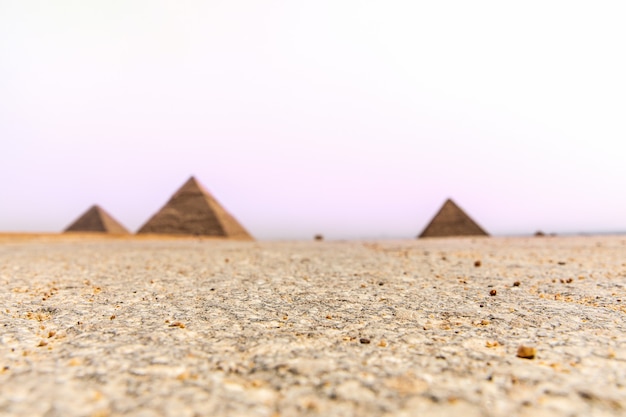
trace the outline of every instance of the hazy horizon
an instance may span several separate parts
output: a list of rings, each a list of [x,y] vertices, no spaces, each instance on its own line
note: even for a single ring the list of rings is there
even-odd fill
[[[300,3],[190,0],[176,4],[164,0],[90,3],[65,1],[0,1],[0,231],[61,231],[92,205],[97,203],[134,232],[193,174],[257,239],[309,239],[318,232],[330,239],[414,238],[449,197],[492,235],[528,235],[538,231],[561,234],[626,232],[625,153],[626,143],[626,61],[622,52],[626,29],[622,22],[626,6],[618,1],[582,5],[564,1],[509,4],[494,1],[429,3],[366,1]]]

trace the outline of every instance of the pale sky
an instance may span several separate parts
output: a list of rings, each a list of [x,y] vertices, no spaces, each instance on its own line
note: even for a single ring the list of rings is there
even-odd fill
[[[317,232],[329,238],[412,238],[421,231],[448,196],[493,235],[531,234],[538,230],[561,233],[626,231],[626,4],[622,1],[393,1],[339,0],[293,1],[193,0],[55,1],[0,0],[0,231],[60,231],[95,202],[133,231],[140,227],[193,174],[258,239],[309,239]]]

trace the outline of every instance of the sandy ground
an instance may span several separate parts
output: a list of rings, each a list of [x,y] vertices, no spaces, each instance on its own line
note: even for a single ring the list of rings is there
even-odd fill
[[[238,242],[190,239],[152,239],[0,235],[0,416],[290,416],[294,415],[357,416],[461,415],[465,416],[626,415],[626,237],[475,238],[372,242]],[[537,349],[534,360],[516,357],[520,344]]]

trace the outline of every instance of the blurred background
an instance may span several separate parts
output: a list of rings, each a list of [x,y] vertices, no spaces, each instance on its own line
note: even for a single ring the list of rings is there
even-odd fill
[[[462,1],[425,2],[352,0],[303,2],[235,0],[54,1],[0,0],[0,231],[60,231],[96,202],[131,230],[136,230],[193,174],[258,239],[310,239],[316,232],[332,239],[369,238],[411,238],[420,233],[447,197],[451,197],[473,218],[493,235],[531,234],[538,230],[561,233],[626,232],[626,57],[624,50],[626,5],[622,2]]]

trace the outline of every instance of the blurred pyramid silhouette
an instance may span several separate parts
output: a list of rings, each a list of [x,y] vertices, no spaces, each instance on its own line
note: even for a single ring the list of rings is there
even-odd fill
[[[227,212],[207,190],[192,176],[170,199],[166,204],[139,229],[138,234],[163,234],[196,235],[235,238],[233,239],[253,240],[252,236],[247,232],[231,214]]]
[[[458,206],[451,199],[447,199],[441,208],[431,221],[419,236],[419,238],[430,237],[472,236],[489,236],[487,232],[485,231]]]
[[[93,205],[82,215],[74,222],[63,231],[66,232],[98,232],[116,234],[129,234],[129,231],[103,209],[97,205]]]

